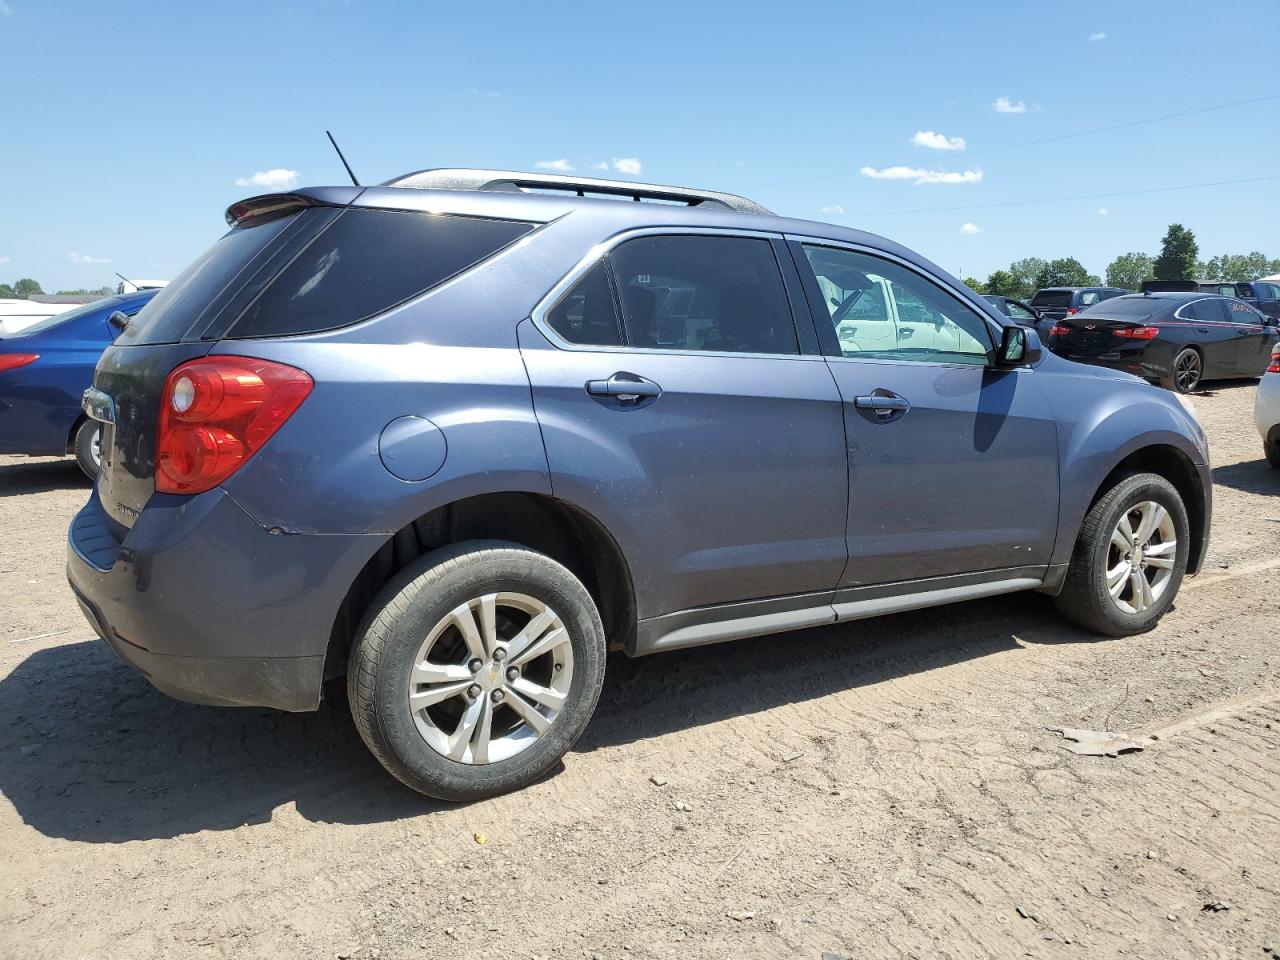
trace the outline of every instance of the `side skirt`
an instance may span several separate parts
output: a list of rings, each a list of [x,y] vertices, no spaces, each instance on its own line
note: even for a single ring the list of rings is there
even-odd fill
[[[1049,586],[1044,567],[1024,568],[842,590],[837,593],[818,594],[701,608],[638,621],[634,641],[625,652],[634,656],[844,622]]]

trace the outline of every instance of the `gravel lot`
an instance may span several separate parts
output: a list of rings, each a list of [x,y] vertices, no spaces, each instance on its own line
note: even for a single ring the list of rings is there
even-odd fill
[[[364,752],[338,691],[315,715],[194,707],[162,697],[94,641],[63,580],[64,528],[88,492],[71,461],[0,458],[0,957],[823,957],[1261,957],[1280,952],[1280,606],[1280,473],[1267,469],[1251,419],[1255,385],[1223,385],[1195,399],[1214,451],[1215,523],[1209,562],[1154,633],[1105,641],[1060,623],[1043,596],[1016,596],[638,660],[613,659],[597,719],[554,777],[522,793],[462,807],[431,803],[403,789]],[[1108,759],[1066,752],[1055,725],[1158,735],[1145,751]]]

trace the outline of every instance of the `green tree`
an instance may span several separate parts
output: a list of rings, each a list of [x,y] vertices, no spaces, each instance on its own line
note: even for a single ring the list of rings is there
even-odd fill
[[[42,294],[43,291],[39,283],[32,279],[28,278],[21,278],[13,284],[13,288],[15,297],[21,299],[29,299],[32,294]]]
[[[1018,287],[1017,282],[1013,274],[1005,270],[996,270],[990,274],[985,284],[985,288],[982,292],[989,294],[1018,298]]]
[[[16,293],[11,285],[2,283],[0,283],[0,299],[16,299]]]
[[[89,289],[82,288],[71,290],[62,290],[56,291],[56,295],[70,295],[74,296],[83,295],[91,295],[105,297],[114,293],[114,288],[108,285],[97,288]]]
[[[1162,242],[1162,251],[1153,263],[1153,274],[1156,279],[1167,280],[1184,280],[1195,279],[1198,256],[1198,247],[1193,233],[1182,225],[1176,223],[1170,225]]]
[[[1272,263],[1265,255],[1258,251],[1254,251],[1248,254],[1225,254],[1212,258],[1204,265],[1198,277],[1205,280],[1251,280],[1269,273]]]
[[[1079,261],[1072,257],[1056,258],[1046,263],[1036,276],[1035,285],[1038,288],[1068,286],[1085,286],[1094,283],[1097,278],[1093,277]]]
[[[1017,299],[1029,299],[1037,288],[1037,278],[1046,265],[1046,261],[1035,257],[1030,257],[1010,263],[1008,272],[1012,279],[1011,292],[1002,294]]]
[[[1137,290],[1143,281],[1152,277],[1154,261],[1150,255],[1139,252],[1129,252],[1116,257],[1106,269],[1106,281],[1109,286]]]
[[[972,290],[979,294],[985,294],[987,291],[983,282],[973,277],[966,277],[961,281]]]

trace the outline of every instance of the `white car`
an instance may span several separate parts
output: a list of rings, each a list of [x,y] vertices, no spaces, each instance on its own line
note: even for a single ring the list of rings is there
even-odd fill
[[[168,280],[125,280],[122,278],[115,291],[117,295],[135,292],[148,289],[157,289],[162,288],[168,284]]]
[[[1255,404],[1255,421],[1262,438],[1267,459],[1272,467],[1280,469],[1280,344],[1273,349],[1271,361],[1259,383]]]
[[[17,333],[43,320],[78,307],[79,303],[43,303],[22,299],[0,299],[0,338]]]

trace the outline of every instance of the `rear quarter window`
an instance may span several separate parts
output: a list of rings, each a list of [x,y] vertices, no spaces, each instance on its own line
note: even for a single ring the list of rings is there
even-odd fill
[[[229,329],[228,338],[275,337],[320,332],[354,324],[406,302],[474,266],[529,233],[535,225],[527,222],[349,207],[322,232],[275,278]]]

